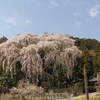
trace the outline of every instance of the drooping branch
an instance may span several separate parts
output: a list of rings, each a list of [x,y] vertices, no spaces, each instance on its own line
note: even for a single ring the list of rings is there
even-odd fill
[[[51,66],[52,63],[53,67],[55,66],[56,62],[60,65],[62,65],[64,70],[66,70],[67,76],[69,77],[71,76],[73,67],[77,57],[80,56],[81,52],[74,44],[75,41],[67,35],[51,34],[43,34],[39,36],[37,35],[33,35],[29,33],[27,33],[25,34],[19,35],[12,39],[7,41],[1,44],[0,45],[0,52],[1,54],[0,59],[0,63],[3,68],[6,72],[11,72],[11,76],[13,77],[13,74],[16,69],[16,62],[19,61],[22,66],[21,70],[26,73],[26,78],[36,78],[36,83],[38,83],[38,76],[39,74],[42,78],[42,72],[44,68],[44,67],[48,67]]]

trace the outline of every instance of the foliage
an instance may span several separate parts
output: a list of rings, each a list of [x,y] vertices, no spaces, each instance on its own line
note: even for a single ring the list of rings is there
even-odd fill
[[[31,84],[27,82],[20,81],[20,82],[17,88],[15,87],[14,87],[11,89],[10,90],[11,95],[13,95],[13,98],[18,98],[16,99],[21,98],[24,100],[30,100],[41,95],[43,95],[44,91],[44,90],[42,87],[38,87],[33,84]]]
[[[7,93],[8,91],[8,87],[9,81],[7,77],[7,75],[3,74],[4,75],[0,76],[0,93]]]
[[[95,39],[89,39],[83,38],[81,39],[77,38],[73,38],[76,40],[75,44],[82,50],[83,50],[85,46],[88,50],[94,50],[99,44],[100,46],[100,43]]]
[[[87,38],[83,39],[85,38],[80,39],[78,38],[73,38],[77,41],[74,43],[80,48],[78,49],[82,50],[82,56],[76,60],[78,60],[78,61],[75,67],[74,68],[73,75],[73,79],[74,83],[78,82],[79,80],[79,82],[83,80],[84,79],[83,75],[83,71],[82,73],[85,64],[87,71],[87,77],[89,82],[89,79],[96,77],[98,72],[100,71],[100,42],[95,39],[85,39]]]
[[[0,44],[8,40],[7,38],[3,36],[4,37],[0,38]]]
[[[84,83],[82,82],[78,82],[74,84],[74,91],[78,94],[80,94],[84,92]]]
[[[0,45],[0,51],[1,55],[0,60],[0,65],[2,68],[6,73],[10,73],[11,79],[12,77],[13,79],[17,72],[16,68],[17,64],[17,62],[19,62],[21,67],[21,70],[25,75],[24,79],[25,78],[36,84],[36,85],[40,83],[38,82],[43,79],[43,81],[47,81],[49,80],[47,76],[52,76],[57,66],[55,65],[57,64],[62,67],[62,71],[63,69],[66,73],[66,75],[69,79],[71,77],[73,68],[77,57],[80,56],[81,52],[74,44],[75,41],[69,36],[67,35],[60,35],[48,34],[44,34],[39,36],[37,35],[33,35],[29,33],[28,33],[26,34],[19,35],[12,39],[5,42]]]

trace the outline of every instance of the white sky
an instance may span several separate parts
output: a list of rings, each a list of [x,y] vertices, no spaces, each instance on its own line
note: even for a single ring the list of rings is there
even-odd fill
[[[1,0],[0,3],[0,37],[6,36],[8,39],[15,37],[18,34],[22,34],[26,32],[31,32],[36,34],[40,34],[45,32],[50,33],[55,33],[68,34],[75,37],[84,38],[94,38],[98,40],[100,40],[100,0]]]

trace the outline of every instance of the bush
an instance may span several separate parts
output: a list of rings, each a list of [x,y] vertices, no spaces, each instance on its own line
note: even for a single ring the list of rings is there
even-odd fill
[[[85,92],[84,91],[84,84],[82,82],[78,82],[76,83],[75,83],[74,87],[74,91],[78,94]]]
[[[16,98],[14,99],[18,98],[17,99],[20,98],[24,99],[25,100],[30,100],[36,97],[40,96],[44,94],[44,89],[42,87],[38,87],[33,84],[31,84],[27,82],[25,83],[18,84],[20,85],[16,88],[17,87],[13,87],[10,91],[13,96],[13,98]]]
[[[89,86],[89,93],[94,92],[96,92],[96,88],[93,86]]]
[[[73,87],[70,85],[68,85],[67,89],[66,89],[68,93],[71,93],[69,94],[73,93]]]

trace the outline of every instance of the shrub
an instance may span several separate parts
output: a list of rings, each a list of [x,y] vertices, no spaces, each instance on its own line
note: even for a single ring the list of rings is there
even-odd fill
[[[31,84],[27,82],[25,83],[23,83],[19,84],[17,88],[15,87],[13,87],[10,91],[13,97],[13,98],[17,99],[15,98],[21,98],[25,100],[30,100],[36,97],[43,95],[44,91],[45,90],[41,87],[38,87],[33,84]]]
[[[91,93],[92,92],[96,92],[96,88],[93,86],[89,86],[89,92]]]
[[[84,84],[81,82],[77,82],[76,84],[75,82],[74,89],[77,94],[79,93],[79,94],[84,92]]]

